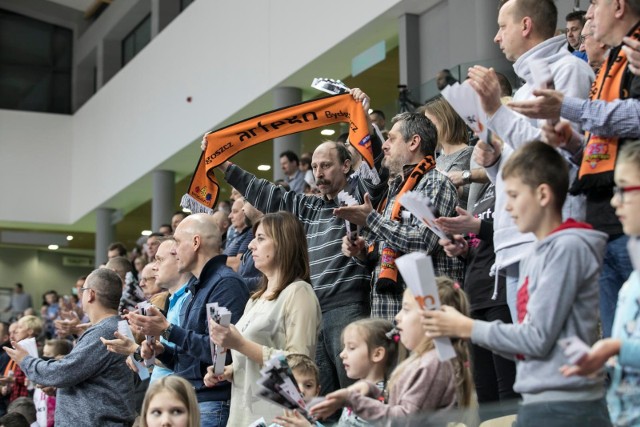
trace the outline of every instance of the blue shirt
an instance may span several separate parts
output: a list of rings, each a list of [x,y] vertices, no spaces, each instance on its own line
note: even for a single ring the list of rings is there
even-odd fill
[[[181,310],[187,298],[188,290],[187,283],[183,284],[181,288],[169,297],[169,305],[166,318],[171,324],[180,325],[180,316]],[[173,371],[163,366],[155,366],[151,375],[150,382],[152,382],[165,376],[173,374]],[[160,337],[161,343],[166,346],[175,347],[175,344],[164,339],[165,338]]]

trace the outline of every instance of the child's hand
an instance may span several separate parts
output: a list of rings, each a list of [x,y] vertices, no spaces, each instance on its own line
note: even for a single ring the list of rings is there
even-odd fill
[[[367,396],[369,393],[370,388],[368,383],[364,380],[360,380],[358,381],[347,388],[348,391],[354,391],[360,394]]]
[[[450,337],[470,338],[473,324],[473,320],[463,315],[454,308],[449,306],[443,305],[440,310],[424,310],[422,313],[422,318],[421,322],[425,331],[427,336],[432,338],[441,336]]]
[[[594,344],[590,352],[585,355],[576,365],[570,366],[565,365],[560,368],[561,373],[566,377],[575,375],[588,376],[598,372],[611,357],[616,355],[620,352],[621,342],[619,339],[607,338],[599,341]]]
[[[207,369],[207,373],[204,378],[204,382],[205,386],[210,387],[214,386],[220,382],[225,381],[232,381],[233,375],[233,365],[226,365],[222,375],[214,375],[214,367],[210,365]]]
[[[310,408],[310,413],[315,417],[321,419],[327,418],[338,410],[345,406],[347,398],[349,394],[349,389],[341,389],[327,395],[325,400]]]
[[[293,426],[296,427],[309,427],[314,426],[300,414],[296,411],[291,411],[285,410],[283,415],[279,416],[274,419],[274,423],[278,424],[285,427]]]

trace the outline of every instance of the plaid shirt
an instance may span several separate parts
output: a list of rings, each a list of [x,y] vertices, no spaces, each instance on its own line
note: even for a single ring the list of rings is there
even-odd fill
[[[17,364],[14,369],[14,381],[11,388],[11,392],[9,402],[13,402],[15,400],[20,397],[28,397],[29,393],[28,388],[26,382],[26,377],[24,373]]]
[[[362,232],[365,239],[369,242],[378,242],[378,258],[385,244],[395,250],[404,254],[417,251],[424,252],[431,256],[434,264],[435,275],[445,275],[462,283],[464,276],[464,264],[456,258],[448,258],[438,243],[439,238],[424,223],[413,216],[406,218],[405,214],[400,221],[390,220],[394,202],[404,182],[398,176],[390,185],[388,200],[382,214],[374,211],[367,218],[367,223]],[[456,188],[446,176],[434,168],[426,173],[412,190],[428,196],[431,200],[439,215],[448,217],[456,215],[455,207],[458,201],[458,194]],[[375,285],[380,273],[380,263],[378,262],[374,271],[371,294],[372,316],[392,320],[401,308],[402,294],[380,294],[376,292]],[[405,177],[412,171],[415,165],[405,167]],[[404,283],[398,274],[398,283],[404,287]]]
[[[561,116],[566,119],[580,124],[581,128],[594,134],[602,136],[618,136],[626,138],[640,138],[640,100],[636,99],[627,99],[623,100],[619,99],[609,102],[598,100],[587,100],[570,97],[564,97],[561,108]]]

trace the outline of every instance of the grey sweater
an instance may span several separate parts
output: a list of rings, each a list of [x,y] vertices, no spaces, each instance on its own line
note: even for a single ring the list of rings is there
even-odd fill
[[[113,339],[114,333],[117,329],[117,323],[120,318],[116,315],[105,319],[88,329],[78,340],[71,353],[60,360],[51,360],[47,361],[29,356],[25,357],[20,366],[27,377],[32,381],[38,384],[57,387],[55,420],[57,426],[130,426],[135,417],[133,397],[134,375],[125,364],[125,356],[107,351],[99,338]]]
[[[607,240],[607,234],[592,229],[586,224],[567,221],[557,230],[534,244],[533,249],[521,262],[518,290],[518,322],[513,324],[494,322],[474,321],[471,338],[473,342],[503,355],[518,359],[516,380],[514,390],[523,395],[524,404],[541,401],[565,400],[580,401],[598,399],[604,395],[603,377],[592,378],[577,376],[565,378],[558,369],[568,363],[561,347],[557,343],[559,339],[575,336],[591,346],[597,338],[599,288],[598,281]]]

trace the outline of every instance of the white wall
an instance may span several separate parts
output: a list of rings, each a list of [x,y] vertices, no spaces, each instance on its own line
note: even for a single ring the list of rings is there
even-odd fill
[[[70,294],[78,277],[89,274],[92,270],[91,268],[63,267],[62,262],[63,254],[55,252],[30,250],[26,249],[16,250],[8,248],[0,248],[0,287],[12,289],[17,282],[23,283],[25,292],[32,295],[33,302],[35,307],[40,307],[43,293],[51,289],[55,290],[60,294]]]
[[[72,117],[63,115],[0,110],[0,220],[34,222],[64,223],[69,221],[69,215],[71,179]]]
[[[291,0],[252,1],[244,0],[229,2],[197,1],[192,4],[146,47],[73,116],[64,126],[46,115],[0,111],[0,145],[2,149],[2,195],[20,203],[1,203],[0,220],[54,223],[73,223],[102,204],[193,141],[206,130],[219,123],[283,81],[290,75],[393,6],[398,0],[356,0],[340,3],[338,8],[322,7],[316,12],[308,3]],[[35,164],[26,161],[35,140],[39,150],[54,162],[39,157]],[[20,183],[8,184],[7,178],[20,176]],[[38,194],[45,180],[46,195]],[[185,102],[188,95],[193,97],[193,103]]]

